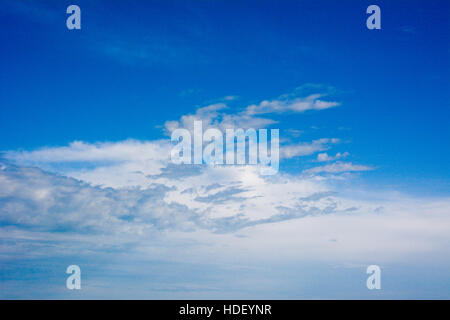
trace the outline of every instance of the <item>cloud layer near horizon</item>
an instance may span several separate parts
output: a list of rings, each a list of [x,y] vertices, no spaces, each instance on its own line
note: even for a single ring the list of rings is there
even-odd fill
[[[123,246],[130,250],[140,250],[142,239],[167,240],[167,234],[181,234],[197,243],[215,246],[214,239],[231,238],[236,247],[232,250],[240,251],[241,243],[256,241],[266,248],[271,247],[276,251],[288,252],[291,260],[298,254],[333,261],[339,251],[342,262],[356,263],[368,258],[376,252],[379,260],[396,260],[405,255],[426,254],[441,254],[450,233],[447,213],[450,206],[450,199],[412,198],[394,191],[388,192],[352,190],[351,176],[335,176],[352,170],[354,166],[339,163],[323,166],[305,175],[282,173],[268,177],[261,176],[256,166],[212,166],[173,165],[164,161],[158,152],[154,153],[152,144],[130,141],[126,142],[91,145],[82,143],[71,144],[59,157],[61,150],[53,149],[39,150],[35,153],[16,155],[14,159],[23,165],[13,165],[7,162],[1,163],[0,178],[0,202],[2,234],[7,244],[18,235],[30,246],[34,237],[52,239],[76,237],[87,241],[83,250],[95,250],[97,238],[108,239],[103,245]],[[148,157],[134,158],[133,147],[147,146]],[[2,257],[13,256],[14,247],[3,246]],[[78,169],[67,165],[71,160],[85,164]],[[48,171],[28,166],[32,164],[47,167]],[[294,253],[292,247],[301,246],[302,253]],[[316,175],[322,171],[334,173],[330,176]],[[308,224],[314,227],[315,233],[303,228]],[[342,188],[342,179],[349,180],[346,188]],[[47,247],[37,247],[36,252]],[[359,167],[354,170],[367,170]]]

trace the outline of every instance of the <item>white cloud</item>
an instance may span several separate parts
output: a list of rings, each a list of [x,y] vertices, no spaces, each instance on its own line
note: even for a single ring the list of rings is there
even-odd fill
[[[202,119],[205,129],[213,126],[223,130],[227,128],[263,128],[277,122],[273,119],[260,117],[257,115],[270,114],[279,114],[289,112],[295,112],[300,113],[309,110],[322,110],[334,107],[339,106],[339,102],[321,100],[326,94],[312,94],[305,97],[296,97],[297,93],[281,95],[278,99],[270,100],[265,100],[257,104],[249,105],[241,111],[233,113],[227,113],[228,106],[224,103],[218,103],[198,108],[194,114],[183,115],[179,121],[173,120],[165,122],[166,133],[168,134],[175,129],[181,127],[192,130],[194,121]],[[224,101],[229,101],[234,99],[227,99]]]
[[[126,140],[119,142],[88,143],[77,141],[71,143],[66,147],[46,147],[33,151],[14,151],[6,152],[5,156],[9,159],[20,162],[28,163],[39,162],[53,163],[57,162],[98,161],[109,161],[113,162],[120,161],[127,161],[132,159],[141,161],[150,160],[167,160],[167,148],[170,147],[167,141],[160,140],[158,141],[148,141]]]
[[[334,144],[339,142],[339,139],[334,138],[330,139],[326,138],[315,140],[310,143],[303,143],[287,145],[281,147],[280,153],[282,158],[291,158],[299,156],[304,156],[313,154],[320,151],[326,150],[330,148],[330,144]]]
[[[340,103],[331,101],[325,101],[318,99],[324,96],[320,94],[314,94],[303,98],[288,99],[282,100],[278,99],[269,101],[265,100],[257,105],[249,105],[245,111],[245,114],[250,115],[273,113],[296,112],[304,112],[308,110],[322,110],[338,106],[340,105]]]
[[[338,173],[345,172],[366,171],[373,170],[373,168],[368,166],[361,165],[357,165],[350,163],[340,162],[322,166],[315,167],[304,171],[306,173],[313,173],[313,174],[325,172],[326,173]]]
[[[229,108],[223,103],[218,103],[216,104],[210,105],[197,109],[195,114],[182,115],[179,121],[166,121],[165,124],[166,134],[169,135],[174,129],[181,128],[185,128],[191,131],[193,130],[194,121],[202,121],[204,130],[211,128],[218,128],[222,130],[229,128],[262,128],[277,122],[271,119],[256,117],[243,113],[233,114],[223,112]]]
[[[88,143],[78,141],[63,147],[47,147],[31,151],[9,151],[4,153],[5,158],[21,165],[30,166],[36,166],[52,172],[56,172],[97,185],[114,187],[129,186],[148,186],[149,183],[145,176],[159,173],[162,168],[166,167],[169,160],[171,147],[168,140],[145,141],[127,140],[118,142]]]
[[[338,152],[335,156],[330,156],[326,153],[319,153],[317,157],[317,161],[320,162],[325,162],[332,161],[343,158],[347,157],[350,154],[347,152],[342,153]]]

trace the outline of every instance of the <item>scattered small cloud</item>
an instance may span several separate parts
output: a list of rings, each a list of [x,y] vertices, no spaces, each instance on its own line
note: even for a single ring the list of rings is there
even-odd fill
[[[281,158],[291,158],[300,156],[304,156],[313,154],[317,152],[329,149],[331,144],[335,144],[339,142],[339,139],[335,138],[324,138],[316,140],[309,143],[305,143],[293,144],[285,146],[281,146],[280,153]]]
[[[317,161],[320,162],[325,162],[332,161],[347,157],[350,154],[347,152],[342,153],[338,152],[335,156],[330,156],[326,153],[319,153],[317,157]]]

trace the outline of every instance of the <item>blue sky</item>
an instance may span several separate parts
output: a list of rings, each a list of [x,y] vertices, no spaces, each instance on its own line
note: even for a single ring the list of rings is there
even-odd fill
[[[185,261],[170,260],[185,236],[177,233],[193,231],[192,242],[210,241],[216,249],[228,241],[202,232],[222,233],[230,230],[232,239],[259,239],[258,228],[279,229],[275,219],[300,221],[299,216],[315,214],[313,208],[326,212],[359,212],[382,229],[383,221],[368,214],[377,208],[398,213],[392,239],[407,245],[397,249],[411,254],[394,261],[395,251],[382,255],[384,247],[376,241],[377,227],[372,231],[381,261],[396,271],[398,281],[384,297],[448,297],[448,277],[438,272],[431,284],[432,296],[427,286],[412,288],[402,282],[401,266],[413,264],[413,270],[430,270],[421,263],[411,262],[415,253],[436,262],[435,268],[443,271],[450,261],[437,259],[448,250],[445,237],[449,208],[449,144],[450,4],[446,1],[150,1],[76,1],[82,12],[82,30],[67,30],[65,9],[74,1],[5,1],[0,6],[0,64],[0,148],[4,177],[0,205],[3,215],[0,225],[9,248],[21,253],[4,252],[0,258],[7,267],[1,274],[5,297],[31,297],[15,287],[34,286],[12,271],[33,248],[46,251],[41,238],[46,233],[56,251],[35,259],[64,264],[78,254],[85,263],[100,264],[82,244],[70,246],[71,239],[85,238],[86,243],[105,236],[105,261],[118,260],[129,245],[136,270],[143,270],[149,262],[138,260],[139,252],[157,252],[158,260],[170,264],[175,271],[183,268]],[[267,112],[241,121],[271,120],[263,127],[280,129],[281,148],[296,153],[281,160],[280,181],[261,183],[259,178],[230,180],[217,173],[175,168],[164,164],[168,123],[175,120],[181,126],[186,116],[218,121],[227,115],[238,121],[250,105],[259,105],[263,100],[282,102],[306,101],[316,93],[315,101],[336,102],[336,106],[321,110]],[[358,253],[365,248],[345,248],[325,265],[314,251],[299,260],[308,262],[306,274],[319,267],[332,277],[336,265],[346,270],[341,282],[357,268],[364,271],[365,260]],[[263,289],[248,292],[247,298],[259,292],[276,292],[273,297],[371,297],[350,284],[343,292],[333,291],[326,280],[301,291],[295,288],[278,292],[276,280]],[[321,204],[278,203],[263,217],[254,217],[246,207],[258,206],[253,197],[267,197],[271,190],[282,190],[283,182],[304,193],[294,196],[305,200],[313,194]],[[203,296],[190,287],[205,286],[232,297],[233,290],[223,284],[233,276],[227,268],[220,281],[193,278],[190,284],[174,284],[164,278],[160,266],[154,269],[163,297],[170,297],[171,288],[188,288],[193,298]],[[112,241],[97,210],[105,210],[116,219],[113,224],[121,233],[136,227],[143,235],[165,243],[166,232],[176,232],[160,250],[140,247],[136,238]],[[372,3],[381,7],[382,30],[367,30],[365,10]],[[429,221],[440,222],[442,228],[433,233],[433,226],[409,229],[402,224],[403,214],[418,209],[411,220],[427,226]],[[201,250],[192,263],[204,271],[210,252]],[[291,274],[298,257],[286,253],[286,264],[278,267]],[[102,297],[105,283],[111,284],[108,277],[85,297]],[[220,102],[226,107],[211,115],[200,109]],[[154,205],[161,211],[148,222],[145,217],[146,207]],[[239,255],[254,242],[241,240],[233,247]],[[63,212],[71,217],[56,225],[49,216]],[[249,278],[257,283],[271,272],[261,269]],[[419,253],[410,251],[409,235],[419,240]],[[66,297],[66,292],[47,289],[48,297]],[[217,187],[202,188],[215,179],[222,189],[216,193],[209,193]],[[35,274],[33,261],[27,260],[24,274]],[[222,262],[241,268],[231,253]],[[88,196],[84,203],[66,189]],[[436,253],[426,234],[436,236]],[[47,271],[37,272],[39,279],[52,278]],[[420,209],[432,211],[430,219],[420,215]],[[181,185],[177,180],[181,171],[188,175]],[[57,255],[69,246],[70,258]],[[355,224],[360,231],[365,222],[355,217]],[[127,265],[120,270],[126,275],[134,269]],[[142,289],[142,296],[159,297]],[[240,228],[250,220],[256,227]],[[59,196],[50,201],[49,189]],[[147,226],[159,235],[147,235]],[[254,260],[263,259],[255,248]],[[313,243],[322,252],[320,239]],[[225,212],[219,217],[214,216],[214,210]],[[97,204],[96,197],[109,200]],[[199,212],[210,221],[198,219]],[[28,243],[25,238],[41,239]],[[256,267],[249,261],[244,267]],[[320,196],[329,191],[330,198]],[[168,214],[170,223],[162,219]],[[278,265],[269,259],[268,265]],[[128,284],[122,279],[122,289]]]

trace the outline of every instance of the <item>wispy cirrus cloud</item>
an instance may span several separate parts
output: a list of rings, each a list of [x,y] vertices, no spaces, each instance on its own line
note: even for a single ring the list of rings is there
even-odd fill
[[[337,162],[332,164],[311,168],[304,171],[306,173],[311,173],[315,174],[320,173],[336,173],[349,172],[366,171],[373,170],[375,169],[369,166],[361,165],[354,164],[350,162]]]
[[[301,113],[310,110],[319,111],[335,107],[341,104],[335,101],[329,101],[323,100],[329,93],[311,94],[305,97],[297,96],[305,92],[304,87],[298,87],[293,93],[281,95],[279,98],[271,100],[264,100],[257,104],[252,104],[237,112],[230,109],[226,103],[227,101],[206,106],[197,109],[195,113],[181,116],[180,120],[174,120],[166,121],[165,126],[168,133],[177,128],[182,128],[193,129],[193,121],[203,121],[205,127],[218,127],[222,129],[231,128],[263,128],[279,122],[271,118],[261,117],[263,115],[271,115],[289,113]]]
[[[304,112],[310,110],[322,110],[332,108],[340,105],[340,102],[330,101],[326,101],[319,99],[325,96],[321,94],[314,94],[303,98],[285,99],[265,100],[257,105],[251,105],[246,108],[245,114],[249,115],[253,115],[273,113],[298,112]]]

